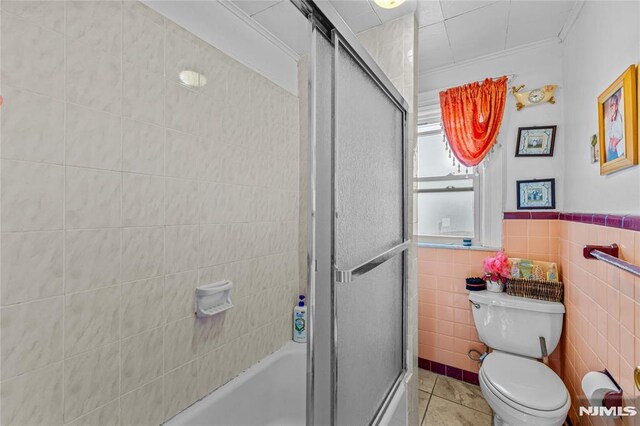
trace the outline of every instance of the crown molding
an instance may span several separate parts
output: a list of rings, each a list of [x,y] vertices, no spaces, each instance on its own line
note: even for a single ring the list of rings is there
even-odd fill
[[[300,55],[284,43],[272,33],[265,28],[232,1],[219,1],[218,3],[234,14],[250,27],[261,35],[275,46],[281,50],[295,61],[298,62],[300,59]]]
[[[457,68],[496,59],[548,46],[559,44],[563,41],[558,37],[553,37],[543,40],[519,46],[496,52],[480,56],[470,59],[422,71],[418,75],[419,78],[426,75],[450,71]]]
[[[564,25],[562,29],[558,35],[559,39],[563,42],[573,27],[584,5],[585,0],[577,0],[570,12]]]

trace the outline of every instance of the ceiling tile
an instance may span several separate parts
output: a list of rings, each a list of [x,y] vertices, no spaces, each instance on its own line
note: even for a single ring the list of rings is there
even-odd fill
[[[378,16],[373,10],[368,0],[332,0],[331,3],[354,33],[358,33],[381,24],[381,21]]]
[[[371,6],[367,0],[361,0],[357,1],[353,0],[331,0],[330,4],[331,3],[347,23],[353,18],[369,13],[374,12]]]
[[[307,21],[295,6],[291,2],[287,1],[275,5],[252,16],[261,25],[293,50],[300,55],[304,54],[308,51],[309,39],[307,35],[308,25]]]
[[[360,15],[349,20],[345,20],[350,28],[355,33],[359,33],[367,30],[376,26],[381,25],[381,21],[377,14],[372,10],[362,15]]]
[[[262,11],[274,5],[283,0],[233,0],[234,5],[235,4],[244,11],[250,16],[254,14]]]
[[[423,27],[419,29],[419,43],[420,53],[418,59],[419,72],[441,66],[452,64],[454,58],[449,43],[444,23],[438,23]]]
[[[505,49],[505,45],[509,7],[509,1],[495,3],[450,19],[445,21],[445,25],[453,55],[456,62],[503,50]]]
[[[391,9],[385,9],[375,4],[374,0],[369,0],[370,4],[374,11],[379,17],[383,23],[390,21],[415,12],[417,5],[417,0],[407,0],[399,6]]]
[[[521,1],[517,2],[512,2],[510,12],[506,47],[510,48],[558,36],[562,29],[566,21],[574,2],[572,1]]]
[[[422,0],[418,2],[417,9],[417,18],[418,26],[421,27],[433,24],[438,22],[442,22],[444,18],[440,4],[440,0]]]
[[[478,1],[456,0],[441,0],[441,6],[443,15],[445,19],[447,19],[472,11],[483,7],[496,2],[495,0],[491,1]],[[503,0],[504,4],[509,2]]]

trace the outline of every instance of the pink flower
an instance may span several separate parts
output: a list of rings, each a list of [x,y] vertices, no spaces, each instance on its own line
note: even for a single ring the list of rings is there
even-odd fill
[[[487,274],[491,275],[491,279],[496,280],[500,279],[504,279],[510,277],[510,268],[508,258],[501,250],[493,257],[487,257],[484,261],[484,270]]]

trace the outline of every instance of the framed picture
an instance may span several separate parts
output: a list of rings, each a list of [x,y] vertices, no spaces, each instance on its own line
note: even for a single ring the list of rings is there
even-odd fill
[[[516,150],[516,157],[549,157],[553,156],[555,137],[557,126],[553,125],[550,126],[522,127],[518,129],[518,136]]]
[[[600,157],[600,174],[603,175],[618,171],[634,165],[638,163],[637,134],[637,106],[636,102],[637,94],[636,66],[632,65],[613,82],[598,98],[599,145]]]
[[[551,178],[549,179],[521,180],[516,182],[517,186],[517,209],[555,209],[555,179]]]

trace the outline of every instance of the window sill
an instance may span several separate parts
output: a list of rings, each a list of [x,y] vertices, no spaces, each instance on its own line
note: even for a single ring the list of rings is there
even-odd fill
[[[477,245],[465,246],[460,244],[446,243],[436,243],[418,242],[416,247],[423,248],[450,249],[457,250],[485,251],[500,251],[503,249],[500,247],[478,246]]]

